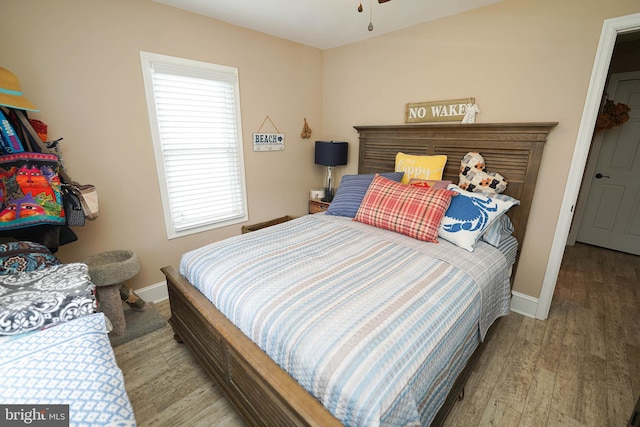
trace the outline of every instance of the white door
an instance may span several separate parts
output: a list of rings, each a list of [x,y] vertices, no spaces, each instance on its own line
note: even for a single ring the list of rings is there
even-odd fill
[[[603,131],[600,147],[595,167],[592,171],[588,195],[576,240],[586,243],[634,254],[640,255],[640,72],[613,74],[606,92],[615,103],[624,103],[630,107],[629,120],[622,125]]]

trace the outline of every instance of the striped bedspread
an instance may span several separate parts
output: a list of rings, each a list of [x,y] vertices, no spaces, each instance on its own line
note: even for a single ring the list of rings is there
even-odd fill
[[[236,325],[343,423],[348,426],[405,425],[429,425],[466,361],[495,319],[509,312],[510,292],[508,274],[510,266],[502,253],[486,243],[479,243],[473,254],[444,241],[437,244],[423,242],[395,233],[355,222],[348,218],[323,215],[308,215],[286,223],[215,243],[184,254],[179,271],[206,296]]]

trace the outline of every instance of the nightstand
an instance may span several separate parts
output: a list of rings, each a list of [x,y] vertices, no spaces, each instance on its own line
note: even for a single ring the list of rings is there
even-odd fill
[[[310,199],[309,202],[309,213],[312,214],[323,212],[325,212],[328,208],[330,204],[330,203],[315,199]]]

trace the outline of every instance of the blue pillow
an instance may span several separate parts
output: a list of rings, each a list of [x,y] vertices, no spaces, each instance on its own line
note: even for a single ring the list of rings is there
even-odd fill
[[[344,175],[341,180],[340,184],[332,201],[326,212],[329,215],[350,217],[354,218],[367,191],[376,174],[360,174],[358,175]],[[405,172],[388,172],[379,175],[397,182],[401,180]]]

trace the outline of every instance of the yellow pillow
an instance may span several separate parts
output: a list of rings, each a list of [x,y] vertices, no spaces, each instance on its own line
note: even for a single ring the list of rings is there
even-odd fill
[[[400,152],[396,154],[395,165],[395,172],[404,172],[401,182],[407,184],[412,178],[416,178],[426,180],[441,180],[447,159],[447,155],[422,156],[410,155]]]

